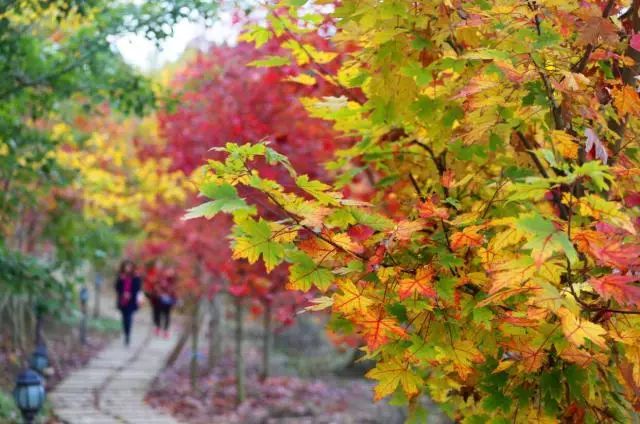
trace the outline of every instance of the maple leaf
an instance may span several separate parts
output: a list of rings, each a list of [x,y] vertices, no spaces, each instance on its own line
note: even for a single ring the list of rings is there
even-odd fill
[[[564,157],[572,159],[576,159],[578,156],[578,152],[579,146],[574,140],[573,136],[564,131],[554,130],[551,135],[553,141],[559,153]]]
[[[377,363],[376,367],[367,372],[366,377],[379,381],[375,388],[375,400],[377,401],[393,393],[399,385],[401,386],[406,396],[410,399],[419,393],[419,388],[422,384],[422,378],[413,373],[408,363],[403,363],[397,358],[391,358],[389,360]]]
[[[582,24],[578,33],[577,46],[608,44],[613,44],[618,42],[617,28],[610,19],[602,16],[602,12],[596,6],[582,8],[575,14],[583,20]]]
[[[554,252],[563,251],[571,263],[575,263],[579,260],[577,253],[566,233],[558,228],[550,221],[537,214],[531,214],[519,218],[516,222],[516,226],[529,234],[528,241],[523,248],[531,249],[531,253],[537,267],[541,267],[546,260],[551,257]]]
[[[580,211],[582,215],[590,216],[598,220],[604,220],[627,231],[632,234],[636,234],[635,228],[631,220],[631,217],[623,212],[622,207],[620,203],[608,201],[599,196],[592,194],[590,194],[579,199]]]
[[[576,364],[582,367],[585,367],[594,362],[597,362],[603,365],[606,364],[607,358],[605,354],[599,353],[592,353],[586,350],[577,348],[573,345],[567,345],[560,353],[560,357],[568,361]]]
[[[451,364],[449,367],[456,372],[462,380],[466,380],[473,371],[473,365],[484,361],[484,357],[482,354],[477,348],[475,343],[471,340],[455,340],[452,345],[440,348],[440,354],[438,359],[445,361]]]
[[[373,300],[364,295],[365,287],[358,288],[350,279],[338,280],[337,285],[341,292],[334,295],[333,311],[341,312],[347,315],[364,313],[374,302]]]
[[[542,366],[548,354],[544,351],[543,346],[537,346],[531,343],[531,341],[524,338],[517,338],[504,344],[506,350],[512,353],[517,353],[517,360],[525,373],[530,373],[538,371]]]
[[[390,233],[390,237],[398,240],[399,241],[406,241],[411,239],[412,235],[421,230],[425,227],[425,222],[421,220],[409,221],[411,220],[403,220],[398,222],[394,229]]]
[[[372,350],[378,349],[389,341],[390,337],[404,338],[408,337],[406,331],[398,324],[397,320],[387,315],[381,307],[376,310],[368,309],[361,314],[352,316],[353,320],[361,329],[363,337],[367,343],[368,348]]]
[[[640,244],[622,243],[614,239],[610,239],[607,235],[600,232],[589,230],[576,231],[573,238],[580,250],[594,257],[600,264],[618,269],[623,272],[640,267]]]
[[[473,226],[469,226],[465,228],[461,231],[453,233],[450,240],[450,246],[452,250],[458,250],[464,247],[477,247],[482,246],[484,240],[484,236],[478,232],[482,230],[486,227],[484,226],[477,225]]]
[[[331,307],[334,303],[334,299],[330,297],[326,296],[320,296],[322,297],[312,299],[308,302],[312,304],[303,308],[307,311],[320,311]]]
[[[589,340],[603,349],[607,349],[606,339],[602,336],[606,334],[606,330],[599,325],[587,320],[578,317],[566,308],[563,307],[559,309],[558,314],[561,320],[562,329],[566,337],[575,347],[579,347],[585,345],[585,340]]]
[[[623,116],[628,114],[636,116],[640,115],[640,97],[633,86],[623,85],[622,88],[616,88],[612,90],[613,103],[619,113]]]
[[[273,235],[271,227],[268,222],[262,219],[256,221],[252,219],[247,219],[237,225],[234,239],[233,254],[233,259],[246,258],[251,263],[256,262],[261,255],[266,268],[269,273],[270,271],[283,261],[285,252],[283,244],[273,241]]]
[[[606,164],[608,159],[608,153],[606,148],[596,133],[590,128],[585,128],[585,134],[586,138],[585,151],[589,152],[593,149],[595,149],[595,157],[602,160],[603,163]]]
[[[315,263],[314,260],[302,251],[289,253],[288,258],[292,264],[290,268],[290,277],[287,286],[290,289],[294,289],[304,291],[310,290],[312,286],[316,286],[320,291],[326,291],[334,280],[334,276],[330,269],[325,268],[320,265]]]
[[[401,279],[398,285],[398,294],[401,300],[403,300],[408,297],[416,294],[420,294],[427,297],[434,298],[436,297],[436,292],[432,284],[436,271],[431,265],[427,265],[418,269],[416,273],[415,277]]]
[[[202,194],[214,200],[189,209],[183,219],[187,220],[200,217],[211,218],[220,212],[232,213],[238,211],[244,211],[252,214],[256,212],[255,207],[247,205],[244,199],[239,197],[236,188],[228,184],[219,185],[215,183],[210,183],[203,186],[201,189]]]
[[[487,268],[491,277],[492,285],[488,294],[494,294],[504,288],[509,288],[511,289],[520,287],[533,276],[536,271],[535,265],[531,258],[526,257],[519,258],[491,264]]]
[[[435,218],[446,219],[449,217],[449,213],[446,207],[437,206],[432,196],[424,201],[419,203],[418,207],[418,211],[421,218]]]
[[[630,284],[640,280],[640,276],[634,275],[607,275],[602,277],[589,279],[589,284],[606,300],[612,298],[621,304],[640,306],[640,287],[632,284]]]

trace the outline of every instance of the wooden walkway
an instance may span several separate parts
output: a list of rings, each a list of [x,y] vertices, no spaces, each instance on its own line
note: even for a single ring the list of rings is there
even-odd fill
[[[122,339],[115,340],[88,363],[85,367],[70,374],[49,396],[55,412],[59,419],[68,424],[178,424],[177,420],[172,417],[152,408],[143,401],[150,384],[164,364],[166,358],[173,348],[177,340],[175,328],[169,340],[152,335],[152,325],[150,320],[148,307],[143,307],[134,317],[132,340],[130,347],[125,347]],[[115,311],[104,311],[111,315]]]

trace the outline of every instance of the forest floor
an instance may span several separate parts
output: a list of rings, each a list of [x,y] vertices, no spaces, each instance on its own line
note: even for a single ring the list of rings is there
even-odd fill
[[[271,376],[264,381],[260,381],[261,365],[261,330],[250,324],[244,342],[244,361],[246,373],[246,400],[236,406],[236,384],[233,348],[228,336],[221,360],[213,369],[206,371],[206,348],[199,349],[199,376],[197,382],[197,390],[192,390],[190,383],[190,367],[191,351],[185,350],[174,365],[157,376],[145,400],[152,406],[173,415],[182,422],[193,424],[392,424],[404,423],[406,416],[404,408],[391,405],[387,400],[373,402],[373,381],[364,378],[365,366],[348,367],[353,350],[341,351],[327,341],[321,323],[303,318],[295,326],[276,334],[271,361]],[[438,424],[449,422],[431,402],[424,400],[430,410],[429,423]]]

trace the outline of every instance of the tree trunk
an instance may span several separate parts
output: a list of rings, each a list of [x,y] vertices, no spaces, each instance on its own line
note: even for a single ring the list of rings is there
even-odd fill
[[[198,360],[199,338],[199,312],[199,300],[195,299],[192,311],[191,326],[191,338],[192,344],[191,348],[190,373],[190,382],[192,391],[197,390],[198,370]]]
[[[95,277],[94,286],[94,301],[93,318],[100,318],[101,294],[102,280],[102,276],[100,273],[96,273]]]
[[[271,302],[267,301],[265,305],[263,316],[263,341],[262,364],[262,373],[260,377],[262,381],[266,380],[269,376],[270,372],[270,357],[272,342],[272,332],[271,325],[272,313]]]
[[[191,334],[191,328],[185,326],[179,339],[175,347],[169,356],[165,364],[165,368],[172,367],[175,363],[187,342]]]
[[[243,309],[242,298],[236,296],[235,300],[236,306],[236,312],[235,317],[236,321],[235,342],[235,360],[236,382],[236,398],[238,406],[245,400],[245,381],[244,368],[242,347],[244,334],[243,321]]]
[[[218,294],[209,301],[209,312],[210,316],[209,323],[209,330],[208,363],[208,369],[212,370],[218,362],[222,355],[223,348],[222,331],[222,321],[224,314],[222,310],[223,305],[220,299],[220,295]]]

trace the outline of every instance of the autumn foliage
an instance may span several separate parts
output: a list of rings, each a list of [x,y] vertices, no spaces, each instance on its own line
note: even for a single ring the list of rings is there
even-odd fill
[[[188,175],[193,182],[202,181],[202,159],[216,159],[224,157],[219,150],[231,141],[239,145],[269,140],[289,156],[296,167],[315,177],[323,177],[322,163],[330,158],[338,142],[329,122],[309,117],[299,100],[302,96],[330,94],[331,86],[326,83],[303,85],[286,79],[294,79],[303,70],[303,66],[263,68],[248,67],[247,64],[264,56],[277,54],[281,49],[277,41],[272,41],[258,48],[249,43],[241,43],[236,46],[214,46],[206,51],[196,53],[174,76],[171,83],[175,105],[158,114],[158,129],[161,142],[141,144],[141,155],[170,159],[170,171]],[[264,266],[260,264],[249,265],[238,255],[232,255],[227,241],[232,223],[230,218],[221,215],[207,222],[182,219],[186,208],[199,202],[196,198],[197,192],[193,191],[183,205],[173,202],[153,206],[148,212],[150,219],[146,244],[147,257],[159,256],[178,261],[183,277],[183,292],[187,294],[202,293],[210,296],[224,289],[231,295],[256,301],[251,311],[259,313],[264,304],[274,304],[274,316],[281,323],[291,323],[297,310],[310,296],[285,290],[287,270],[283,267],[267,277]],[[287,183],[288,173],[262,164],[260,168],[282,183]],[[199,207],[186,214],[203,213],[207,216],[214,215],[218,207],[229,208],[215,203]],[[254,197],[261,213],[270,213],[259,202],[267,203],[267,199],[258,191],[245,193]],[[227,197],[234,193],[211,188],[218,196]],[[325,46],[327,41],[319,37],[311,37],[311,41]],[[199,187],[202,194],[212,194],[208,187]],[[200,265],[201,277],[195,272]],[[203,278],[204,273],[213,278]]]
[[[243,37],[259,45],[279,41],[281,48],[253,64],[284,70],[303,64],[309,68],[298,83],[332,83],[336,94],[303,98],[308,114],[334,122],[334,128],[356,142],[337,151],[326,167],[336,177],[334,184],[309,172],[276,138],[263,143],[261,133],[249,144],[230,144],[207,167],[200,191],[211,200],[189,213],[192,218],[225,212],[233,215],[232,245],[234,257],[263,262],[268,271],[287,263],[290,288],[322,291],[309,310],[331,309],[333,329],[362,335],[366,354],[378,363],[368,376],[376,380],[375,399],[391,395],[408,401],[414,413],[419,414],[419,394],[429,394],[454,418],[467,422],[629,422],[632,411],[640,408],[640,231],[638,146],[640,101],[637,91],[640,19],[638,1],[479,1],[441,0],[420,2],[342,0],[332,9],[299,8],[298,1],[286,0],[274,5],[266,26],[251,26]],[[376,189],[367,203],[348,196],[354,178]],[[331,43],[311,50],[304,39],[315,31],[331,35]],[[333,48],[349,50],[338,70],[325,66]],[[261,191],[268,206],[245,193]],[[242,116],[239,125],[253,126],[254,116]]]

